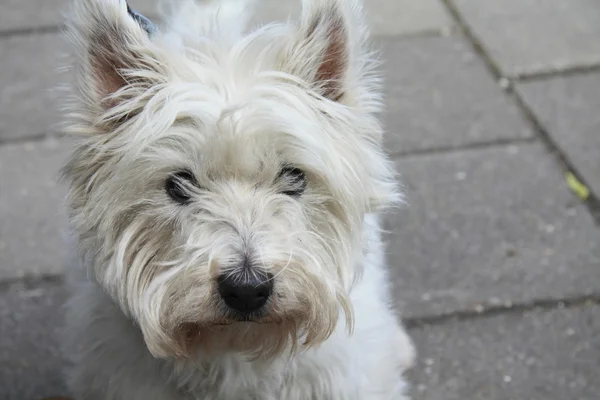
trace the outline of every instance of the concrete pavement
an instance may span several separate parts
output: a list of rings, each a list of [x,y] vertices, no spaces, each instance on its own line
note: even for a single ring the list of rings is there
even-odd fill
[[[389,258],[395,298],[420,351],[419,364],[410,375],[416,400],[598,400],[600,388],[600,194],[600,4],[586,0],[365,0],[371,23],[385,61],[388,111],[384,116],[389,132],[387,146],[406,184],[409,206],[388,218]],[[0,3],[0,247],[0,399],[21,400],[65,394],[58,348],[64,296],[62,273],[65,263],[65,213],[61,204],[64,189],[55,181],[70,144],[54,128],[60,108],[56,84],[70,78],[55,70],[65,49],[60,37],[60,9],[66,0],[7,1]],[[284,17],[297,7],[297,0],[262,0],[257,21]],[[585,199],[574,195],[564,180],[569,171],[591,190]],[[131,0],[131,5],[152,15],[154,0]]]

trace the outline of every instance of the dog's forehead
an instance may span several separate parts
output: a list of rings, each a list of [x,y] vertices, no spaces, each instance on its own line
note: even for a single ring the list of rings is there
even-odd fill
[[[266,136],[246,136],[234,134],[230,135],[222,135],[217,134],[212,137],[203,148],[199,149],[202,154],[202,160],[213,169],[212,173],[215,174],[226,171],[253,173],[277,163],[277,160],[281,155],[268,139]]]
[[[226,68],[219,72],[206,67],[205,72],[183,77],[172,84],[163,86],[155,94],[164,106],[164,112],[155,113],[150,106],[142,111],[145,120],[156,121],[151,125],[164,127],[156,132],[158,141],[175,140],[181,144],[178,149],[191,159],[200,159],[205,163],[223,169],[244,169],[253,171],[277,164],[302,162],[300,158],[306,158],[321,153],[329,140],[322,110],[323,104],[304,87],[296,82],[284,79],[276,70],[265,70],[239,74]],[[164,115],[172,115],[175,123],[169,130],[165,124]]]
[[[212,88],[213,96],[206,96],[208,90],[204,91],[202,87],[192,89],[198,93],[199,102],[191,95],[192,101],[175,106],[173,101],[169,107],[180,107],[187,125],[198,134],[193,138],[200,141],[203,147],[210,147],[212,152],[231,152],[249,154],[258,151],[277,149],[283,151],[282,147],[297,146],[304,141],[308,141],[323,140],[323,115],[317,106],[311,105],[311,96],[296,88],[289,90],[290,85],[262,84],[258,83],[254,86]]]
[[[136,151],[137,146],[127,146],[134,152],[132,160],[139,156],[143,160],[160,163],[166,166],[197,167],[215,177],[233,173],[237,176],[251,176],[258,172],[277,168],[281,164],[291,161],[289,148],[300,145],[290,143],[290,139],[285,132],[278,131],[276,126],[261,125],[258,121],[252,121],[252,116],[245,113],[238,115],[231,115],[227,112],[208,117],[202,114],[199,118],[179,121],[146,145],[141,144],[148,150],[141,152]],[[143,135],[137,138],[143,141]]]

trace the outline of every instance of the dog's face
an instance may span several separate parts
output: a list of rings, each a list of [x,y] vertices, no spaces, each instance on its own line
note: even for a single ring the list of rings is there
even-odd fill
[[[70,31],[76,48],[78,80],[69,128],[83,137],[64,171],[71,184],[69,199],[75,229],[97,280],[142,330],[148,348],[157,357],[185,357],[196,351],[232,351],[271,356],[294,346],[320,343],[330,335],[342,310],[351,325],[352,309],[347,296],[362,264],[364,216],[396,199],[392,168],[380,149],[382,131],[376,117],[379,104],[377,81],[371,74],[371,60],[363,47],[365,34],[359,20],[360,8],[354,0],[306,0],[300,24],[277,24],[245,34],[239,29],[246,15],[240,1],[224,0],[201,5],[187,1],[163,30],[157,30],[120,0],[92,0],[75,3]]]

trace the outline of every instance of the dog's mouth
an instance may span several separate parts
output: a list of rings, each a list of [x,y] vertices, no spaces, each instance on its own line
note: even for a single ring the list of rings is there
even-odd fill
[[[223,318],[216,320],[182,324],[179,329],[180,339],[186,348],[190,351],[198,345],[206,335],[213,337],[217,337],[229,335],[233,332],[238,332],[236,336],[245,332],[251,331],[254,327],[262,329],[270,325],[277,326],[283,326],[286,322],[280,318],[268,317],[263,317],[257,318],[248,317],[241,319]],[[235,331],[230,331],[231,328]]]
[[[175,338],[179,351],[173,354],[173,359],[183,361],[188,360],[196,354],[200,353],[210,357],[228,353],[238,353],[251,358],[268,358],[295,347],[296,325],[293,321],[286,321],[273,318],[263,318],[249,321],[239,321],[228,319],[222,319],[208,322],[194,323],[188,323],[181,325],[178,334]]]
[[[241,319],[222,321],[218,321],[211,324],[213,326],[227,326],[239,323],[243,323],[262,324],[272,323],[275,321],[261,320],[249,318],[243,318],[245,319]]]
[[[230,315],[225,318],[219,319],[208,323],[200,324],[202,327],[219,326],[227,326],[237,324],[243,324],[245,323],[262,325],[263,324],[274,324],[283,323],[283,319],[261,314],[255,315],[245,315],[233,314],[235,315]]]
[[[227,310],[224,314],[224,319],[221,321],[216,321],[220,324],[231,324],[241,322],[260,323],[264,323],[275,322],[275,318],[269,315],[269,313],[265,310],[260,310],[249,312],[240,312],[233,310]]]
[[[282,324],[284,319],[267,316],[255,316],[247,315],[245,316],[238,316],[232,317],[230,316],[208,321],[190,323],[186,323],[181,326],[180,331],[183,332],[186,337],[196,337],[201,330],[211,330],[211,328],[215,328],[247,324],[257,325],[278,324]]]

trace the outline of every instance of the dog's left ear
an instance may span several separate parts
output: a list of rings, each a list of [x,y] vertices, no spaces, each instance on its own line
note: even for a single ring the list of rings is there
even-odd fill
[[[344,96],[356,77],[362,73],[360,64],[367,32],[361,19],[362,9],[360,0],[304,0],[302,16],[296,38],[289,51],[284,56],[284,62],[288,72],[300,77],[312,84],[324,97],[334,101],[340,101]]]

